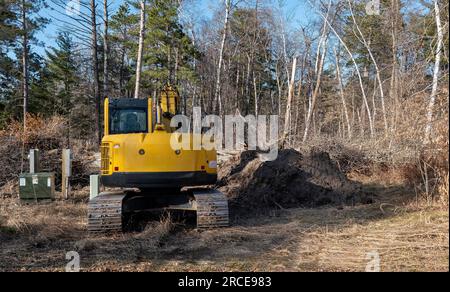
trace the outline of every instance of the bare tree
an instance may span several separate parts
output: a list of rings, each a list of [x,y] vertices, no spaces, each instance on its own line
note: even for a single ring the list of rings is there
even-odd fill
[[[97,25],[96,16],[97,18],[96,9],[97,5],[95,0],[91,0],[90,4],[91,16],[91,38],[92,62],[94,78],[94,87],[93,89],[95,101],[96,115],[96,124],[95,128],[97,135],[98,140],[100,144],[101,138],[101,125],[100,114],[101,108],[100,110],[101,98],[100,92],[99,71],[98,49],[97,40]]]
[[[339,58],[335,48],[333,48],[335,57],[336,67],[336,75],[338,83],[339,91],[342,103],[347,129],[348,138],[351,139],[352,135],[351,126],[347,107],[344,92],[339,63]]]
[[[23,92],[23,121],[24,133],[26,130],[26,118],[28,107],[29,88],[28,79],[29,75],[28,70],[28,38],[27,15],[27,5],[25,0],[22,0],[21,4],[22,16],[23,43],[22,44],[22,64],[23,74],[22,78]]]
[[[104,78],[103,87],[103,92],[104,96],[108,96],[109,92],[109,74],[108,70],[109,70],[108,64],[109,60],[109,42],[108,38],[109,20],[109,9],[108,0],[104,0],[103,4],[104,14],[104,31],[103,35],[104,49],[104,55],[103,74]]]
[[[220,48],[219,55],[219,59],[218,63],[216,81],[214,97],[214,111],[216,111],[218,105],[219,109],[219,113],[222,114],[222,110],[221,91],[221,76],[222,66],[224,54],[224,50],[227,37],[228,26],[230,13],[231,9],[231,0],[225,0],[225,17]]]
[[[373,120],[371,112],[366,93],[364,86],[363,81],[359,67],[349,48],[334,28],[333,26],[328,19],[323,13],[318,10],[315,11],[323,18],[325,22],[336,37],[343,46],[351,59],[354,66],[357,74],[360,87],[364,104],[367,112],[369,123],[370,132],[372,139],[375,135],[375,132]],[[310,0],[307,0],[312,7],[315,7],[311,2]]]
[[[435,18],[437,29],[437,42],[435,58],[434,70],[433,77],[432,90],[429,102],[427,109],[427,122],[425,130],[425,135],[424,142],[429,144],[431,134],[433,118],[433,111],[436,99],[438,83],[439,76],[441,55],[442,51],[443,37],[444,37],[440,14],[440,8],[438,2],[438,0],[434,0],[434,6]]]
[[[375,68],[379,91],[380,91],[380,97],[383,114],[383,119],[386,135],[388,131],[387,115],[386,111],[384,95],[383,84],[381,80],[380,69],[379,69],[377,61],[375,59],[369,44],[365,38],[356,20],[350,0],[348,0],[350,10],[353,22],[361,38],[361,40],[363,44],[366,48]],[[375,112],[375,108],[374,106],[374,110]]]
[[[294,93],[295,85],[295,79],[297,64],[297,57],[293,57],[292,70],[292,74],[290,80],[289,87],[288,96],[285,115],[285,119],[283,135],[281,143],[282,147],[283,146],[287,137],[290,132],[291,112],[292,101]]]
[[[327,27],[329,14],[331,6],[331,0],[328,6],[327,11],[325,16],[321,34],[317,48],[316,59],[315,71],[316,77],[316,83],[315,88],[312,94],[309,104],[307,116],[305,122],[305,126],[304,133],[302,141],[304,142],[307,140],[310,128],[312,117],[313,119],[315,106],[320,87],[325,57],[327,50],[328,35],[328,31]]]
[[[144,44],[145,22],[145,18],[146,0],[141,0],[140,3],[140,22],[139,41],[138,56],[137,60],[136,73],[136,81],[134,98],[137,99],[139,98],[139,94],[141,78],[142,66],[143,48]]]
[[[316,77],[316,83],[315,88],[312,94],[311,101],[308,111],[307,117],[305,123],[305,129],[302,141],[305,142],[307,140],[311,123],[311,121],[313,118],[315,106],[319,92],[321,83],[321,79],[324,65],[324,61],[327,49],[327,39],[325,39],[323,45],[322,54],[321,52],[320,60],[318,64],[318,71]],[[320,50],[320,45],[319,48]]]

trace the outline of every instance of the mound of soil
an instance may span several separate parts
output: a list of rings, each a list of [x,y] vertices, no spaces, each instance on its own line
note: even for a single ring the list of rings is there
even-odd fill
[[[231,207],[246,211],[276,208],[307,207],[315,207],[325,205],[337,205],[337,206],[369,203],[373,200],[369,194],[363,193],[361,185],[348,179],[326,152],[312,150],[309,154],[305,155],[293,149],[279,151],[278,158],[274,161],[264,162],[259,159],[257,153],[253,151],[244,152],[225,162],[220,168],[218,188],[229,197]]]

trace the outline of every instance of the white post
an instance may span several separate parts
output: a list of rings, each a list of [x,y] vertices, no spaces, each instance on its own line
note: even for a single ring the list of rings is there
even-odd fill
[[[40,164],[39,157],[39,150],[37,149],[31,149],[29,155],[29,163],[30,167],[29,169],[31,174],[38,173],[39,171],[39,162]]]
[[[100,175],[91,175],[90,178],[90,200],[91,200],[98,196],[100,191],[99,176]]]
[[[71,175],[71,150],[69,149],[63,149],[62,156],[62,194],[66,200],[67,199],[68,199],[70,191],[70,186],[69,179]]]

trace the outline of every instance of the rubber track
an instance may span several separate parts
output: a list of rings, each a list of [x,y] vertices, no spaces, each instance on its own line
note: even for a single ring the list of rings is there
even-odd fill
[[[197,229],[207,229],[212,228],[225,227],[229,226],[229,218],[228,201],[226,197],[220,192],[216,190],[204,190],[199,191],[194,191],[194,196],[196,201],[197,207]]]
[[[125,194],[123,193],[105,193],[107,194],[102,194],[90,201],[88,205],[88,231],[91,233],[109,233],[122,232],[122,205]]]

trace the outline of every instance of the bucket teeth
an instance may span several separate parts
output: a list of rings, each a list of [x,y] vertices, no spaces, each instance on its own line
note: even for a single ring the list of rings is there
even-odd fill
[[[229,226],[229,220],[228,201],[226,197],[220,192],[216,190],[201,190],[197,191],[194,191],[194,196],[196,201],[197,209],[197,229],[205,229],[221,227],[225,227]]]
[[[123,193],[104,193],[93,199],[89,202],[88,207],[88,231],[91,233],[109,233],[122,232],[122,204],[125,194]]]

